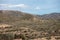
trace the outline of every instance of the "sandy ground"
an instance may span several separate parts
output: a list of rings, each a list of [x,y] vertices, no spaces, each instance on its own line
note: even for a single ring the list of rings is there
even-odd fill
[[[4,24],[0,24],[0,28],[3,27],[1,28],[9,27],[12,25]]]
[[[16,40],[23,40],[21,39],[13,39]]]

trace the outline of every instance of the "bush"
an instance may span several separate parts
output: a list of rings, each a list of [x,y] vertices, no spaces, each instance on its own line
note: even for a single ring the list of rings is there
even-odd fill
[[[13,40],[13,38],[14,38],[12,34],[0,34],[0,40]]]

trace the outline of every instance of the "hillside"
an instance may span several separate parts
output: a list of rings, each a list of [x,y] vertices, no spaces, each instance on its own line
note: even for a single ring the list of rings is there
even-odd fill
[[[46,15],[32,15],[32,14],[25,13],[20,11],[12,11],[12,10],[0,10],[0,25],[2,26],[0,27],[0,34],[2,35],[2,34],[8,34],[10,37],[12,36],[14,38],[14,34],[15,36],[20,36],[20,35],[23,35],[21,36],[25,40],[25,39],[28,40],[28,39],[34,39],[34,38],[43,38],[43,37],[48,37],[48,38],[52,36],[60,36],[60,21],[59,20],[60,20],[60,13],[51,13],[51,14],[46,14]],[[6,25],[8,25],[7,27]],[[3,29],[5,29],[3,30]],[[12,35],[10,36],[10,35]],[[4,26],[5,25],[5,26]],[[4,27],[3,26],[4,26]],[[3,36],[2,37],[3,37]],[[19,37],[18,38],[19,38]]]
[[[0,20],[1,24],[3,22],[14,22],[22,20],[31,20],[35,17],[33,15],[26,13],[17,11],[13,11],[9,10],[11,11],[7,10],[0,10]]]

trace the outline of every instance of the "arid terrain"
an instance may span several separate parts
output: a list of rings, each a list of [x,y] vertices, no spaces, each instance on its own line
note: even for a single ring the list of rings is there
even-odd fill
[[[54,13],[42,15],[35,15],[27,13],[26,13],[19,11],[5,10],[0,10],[0,40],[60,40],[60,13]]]

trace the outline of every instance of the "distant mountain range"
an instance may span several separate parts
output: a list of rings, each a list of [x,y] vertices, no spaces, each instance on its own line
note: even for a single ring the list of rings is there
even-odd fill
[[[27,20],[31,19],[32,20],[34,18],[47,19],[45,20],[50,19],[59,20],[60,18],[60,13],[54,13],[42,15],[34,15],[26,13],[19,11],[6,10],[0,10],[0,17],[3,17],[3,19],[10,18],[8,19],[12,18],[11,19],[13,18],[14,20],[17,19],[15,20],[21,19],[19,20],[23,19],[27,19]]]
[[[36,15],[42,18],[43,19],[50,19],[59,20],[60,18],[60,13],[49,13],[51,14],[40,15]]]

